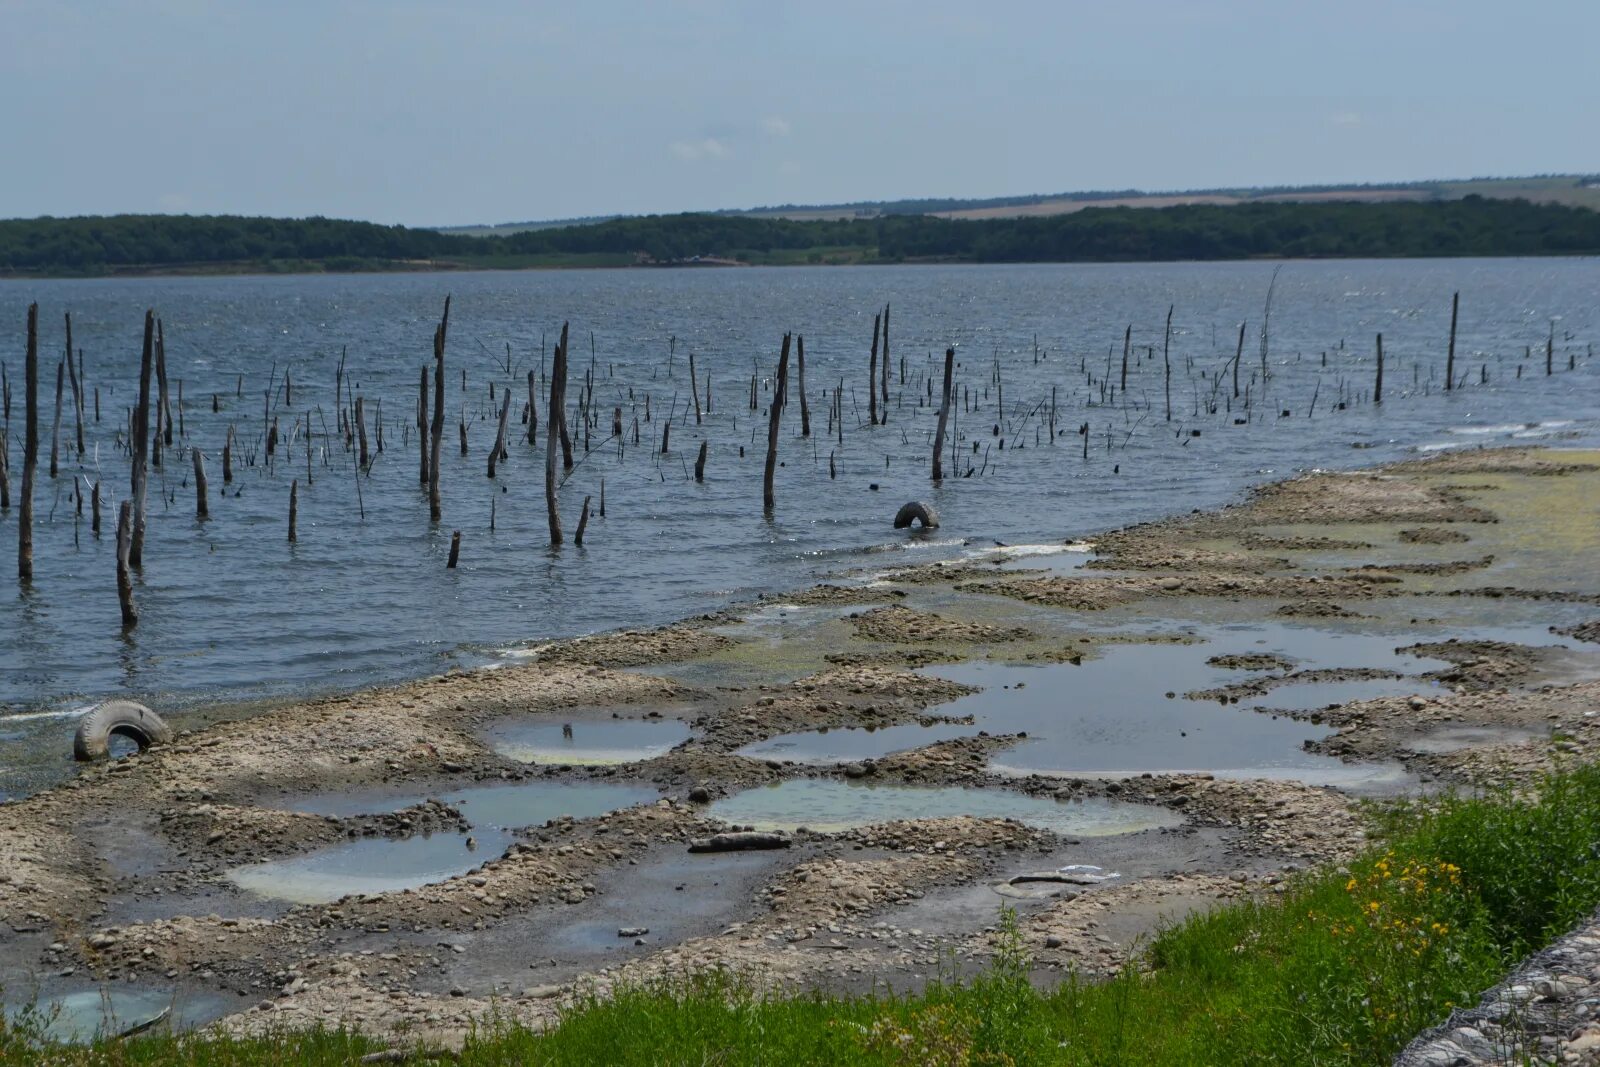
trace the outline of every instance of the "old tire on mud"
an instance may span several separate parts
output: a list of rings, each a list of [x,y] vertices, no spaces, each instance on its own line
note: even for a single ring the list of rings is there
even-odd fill
[[[932,506],[919,501],[911,501],[902,506],[897,513],[894,520],[894,529],[902,529],[910,527],[914,520],[924,528],[937,528],[940,524],[938,513]]]
[[[109,758],[111,737],[117,735],[131,739],[143,751],[153,745],[168,743],[173,739],[173,731],[158,715],[146,706],[131,701],[113,700],[98,704],[81,719],[74,737],[74,758],[78,761],[94,761]]]

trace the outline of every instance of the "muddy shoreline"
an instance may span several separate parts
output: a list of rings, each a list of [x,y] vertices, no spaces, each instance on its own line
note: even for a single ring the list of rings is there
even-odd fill
[[[948,959],[981,967],[1001,905],[1016,906],[1039,976],[1110,970],[1160,921],[1240,895],[1274,893],[1296,869],[1360,849],[1363,795],[1484,782],[1517,782],[1560,762],[1592,758],[1600,739],[1599,587],[1598,454],[1517,449],[1453,453],[1365,472],[1308,475],[1264,487],[1236,506],[1110,532],[1083,550],[864,575],[669,626],[546,644],[520,662],[277,707],[262,715],[216,722],[142,755],[91,768],[65,784],[0,806],[0,981],[7,1002],[89,988],[166,991],[207,1005],[200,1016],[236,1032],[333,1022],[450,1044],[487,1012],[542,1026],[574,991],[721,964],[775,985],[914,988]],[[786,849],[691,856],[687,844],[739,823],[768,786],[795,809]],[[339,896],[339,870],[389,878],[393,857],[415,853],[436,866]],[[671,747],[626,758],[645,728],[671,728]],[[531,763],[495,732],[539,727]],[[581,794],[596,797],[597,815],[549,817]],[[1066,738],[1062,722],[1082,710],[1101,732]],[[317,868],[342,849],[356,867]],[[949,807],[920,819],[936,788]],[[594,757],[610,743],[624,762]]]

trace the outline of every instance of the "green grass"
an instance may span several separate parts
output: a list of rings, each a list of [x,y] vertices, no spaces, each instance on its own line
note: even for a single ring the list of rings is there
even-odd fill
[[[609,999],[590,998],[565,1014],[558,1028],[542,1036],[488,1019],[467,1042],[462,1061],[471,1064],[769,1064],[815,1062],[878,1064],[1369,1064],[1387,1061],[1415,1034],[1497,981],[1518,959],[1572,926],[1600,903],[1600,768],[1581,768],[1548,777],[1532,799],[1504,793],[1394,806],[1374,812],[1374,848],[1344,867],[1304,874],[1280,896],[1225,906],[1165,930],[1120,976],[1101,984],[1070,978],[1051,990],[1036,990],[1014,922],[1007,916],[996,961],[976,979],[943,981],[911,996],[762,996],[732,976],[716,973],[628,989]],[[86,1046],[40,1048],[36,1034],[17,1027],[0,1031],[0,1063],[125,1064],[346,1064],[378,1046],[344,1033],[289,1034],[258,1040],[152,1037]]]

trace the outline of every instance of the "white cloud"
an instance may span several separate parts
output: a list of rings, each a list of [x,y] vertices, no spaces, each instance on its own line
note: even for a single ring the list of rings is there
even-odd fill
[[[1335,112],[1328,120],[1334,125],[1344,127],[1354,127],[1361,125],[1362,119],[1358,113],[1350,111]]]
[[[668,148],[676,158],[687,161],[694,161],[702,159],[719,159],[730,155],[730,150],[724,143],[713,137],[707,137],[696,140],[679,140],[671,143]]]
[[[774,137],[786,137],[790,135],[792,128],[788,120],[777,116],[770,116],[761,120],[761,129],[768,135]]]

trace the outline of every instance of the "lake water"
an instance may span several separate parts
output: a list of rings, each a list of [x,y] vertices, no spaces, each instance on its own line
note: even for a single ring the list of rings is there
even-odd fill
[[[665,621],[857,567],[899,564],[1009,543],[1055,541],[1238,498],[1244,487],[1313,467],[1356,467],[1443,447],[1527,441],[1593,445],[1600,436],[1600,372],[1586,348],[1600,333],[1600,261],[1577,259],[1285,263],[1272,304],[1267,398],[1243,426],[1225,374],[1215,415],[1203,409],[1247,319],[1241,385],[1261,396],[1259,331],[1271,263],[618,271],[0,282],[1,355],[12,383],[12,493],[20,492],[23,324],[28,301],[41,303],[41,383],[52,380],[67,310],[102,407],[83,461],[64,455],[60,478],[47,477],[52,395],[43,387],[34,584],[25,592],[9,577],[17,539],[16,505],[0,515],[0,767],[42,735],[63,746],[72,709],[101,696],[136,696],[162,709],[352,687],[481,663],[541,639]],[[207,453],[212,517],[196,521],[187,452],[175,446],[152,477],[138,628],[121,632],[114,583],[114,517],[129,475],[115,435],[136,395],[142,311],[149,305],[164,317],[172,389],[183,380],[185,444]],[[543,453],[518,432],[527,375],[567,319],[572,323],[571,401],[594,361],[595,446],[561,491],[569,544],[550,551],[544,526]],[[430,523],[409,422],[444,294],[452,294],[441,524]],[[775,514],[760,509],[766,401],[783,331],[804,333],[813,439],[800,440],[797,399],[784,412]],[[957,402],[955,462],[982,472],[930,486],[928,379],[947,343],[958,347]],[[381,399],[385,451],[360,482],[335,428],[334,378],[341,351],[374,433]],[[866,427],[868,351],[874,311],[891,302],[893,377],[888,425]],[[272,467],[243,459],[263,434],[264,391],[274,370],[294,385],[273,399],[282,434],[309,409],[315,435],[309,486],[303,436],[286,442]],[[511,454],[492,483],[484,474],[497,413],[487,392],[512,384]],[[73,476],[102,480],[108,527],[99,540],[73,512]],[[894,510],[913,497],[935,503],[945,523],[932,537],[892,530]],[[1457,392],[1440,390],[1452,290],[1462,291]],[[1119,377],[1123,328],[1134,326],[1127,402],[1102,400],[1102,379]],[[1386,399],[1380,410],[1366,403],[1376,332],[1386,338]],[[1165,421],[1161,350],[1167,306],[1173,305],[1172,422]],[[591,520],[583,548],[569,541],[584,496],[599,498],[603,478],[608,516]],[[687,370],[689,352],[710,382],[710,412],[696,425]],[[844,443],[826,436],[830,390],[844,379]],[[228,424],[236,426],[235,482],[223,492],[219,456]],[[299,543],[286,543],[290,479],[299,478]],[[622,406],[628,446],[602,445],[613,407]],[[1060,418],[1054,447],[1041,427],[1053,387]],[[1556,377],[1543,376],[1543,346],[1554,318]],[[705,483],[689,474],[701,439],[710,443]],[[461,567],[444,567],[452,531],[462,531]],[[456,422],[469,423],[469,455],[459,455]],[[662,423],[673,410],[670,452],[660,455]],[[751,374],[759,378],[761,412],[749,410]],[[1077,427],[1090,424],[1088,459]]]

